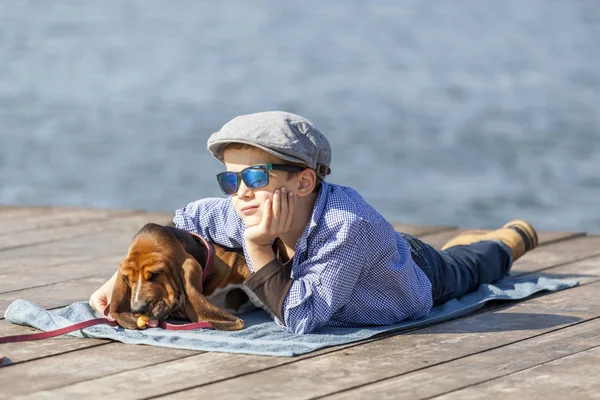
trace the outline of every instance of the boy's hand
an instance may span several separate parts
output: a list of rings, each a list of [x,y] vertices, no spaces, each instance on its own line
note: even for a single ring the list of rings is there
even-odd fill
[[[293,192],[289,192],[284,188],[275,190],[272,201],[266,200],[264,204],[262,220],[259,224],[252,226],[246,228],[244,235],[247,245],[264,246],[270,245],[271,241],[281,235],[290,231],[294,219],[295,207],[295,196]]]
[[[107,307],[111,300],[112,292],[118,274],[119,273],[115,272],[112,277],[97,290],[92,294],[90,298],[89,303],[99,314],[103,314],[104,309]]]

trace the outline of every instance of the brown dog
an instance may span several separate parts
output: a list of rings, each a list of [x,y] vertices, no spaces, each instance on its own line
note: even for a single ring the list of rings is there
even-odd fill
[[[124,328],[138,329],[137,320],[141,315],[157,320],[186,318],[193,322],[209,322],[218,330],[237,330],[243,328],[243,321],[209,301],[222,295],[221,307],[234,311],[241,312],[249,304],[247,295],[241,290],[225,290],[232,287],[240,288],[250,272],[243,254],[212,244],[214,255],[212,265],[205,265],[208,257],[207,243],[199,237],[181,229],[151,223],[146,225],[134,236],[127,255],[120,264],[116,283],[112,294],[110,315]],[[203,283],[203,270],[208,267],[208,272]]]

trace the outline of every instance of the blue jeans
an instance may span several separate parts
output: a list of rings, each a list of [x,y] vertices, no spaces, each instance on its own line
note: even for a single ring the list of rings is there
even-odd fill
[[[481,283],[490,283],[503,277],[509,273],[512,262],[512,255],[509,247],[502,242],[490,241],[484,241],[466,245],[454,246],[445,250],[438,250],[409,234],[400,233],[408,243],[414,261],[425,273],[432,283],[432,291],[434,304],[441,304],[450,299],[459,297],[477,289]]]

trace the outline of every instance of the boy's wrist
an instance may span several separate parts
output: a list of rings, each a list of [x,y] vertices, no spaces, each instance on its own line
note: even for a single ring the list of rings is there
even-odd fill
[[[246,241],[246,249],[254,270],[257,271],[269,263],[276,256],[270,244],[257,244],[251,241]]]

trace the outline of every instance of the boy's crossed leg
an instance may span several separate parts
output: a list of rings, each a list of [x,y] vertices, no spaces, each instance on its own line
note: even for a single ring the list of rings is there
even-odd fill
[[[528,251],[532,250],[538,246],[538,236],[531,224],[523,220],[514,220],[509,222],[499,229],[489,232],[465,232],[455,237],[442,246],[442,251],[454,246],[461,245],[467,245],[478,242],[488,240],[493,240],[502,242],[508,246],[511,250],[512,257],[514,262]]]
[[[402,234],[408,243],[415,263],[422,269],[431,281],[434,304],[441,304],[448,300],[461,296],[475,290],[483,283],[490,283],[502,278],[509,273],[512,263],[527,252],[538,246],[538,238],[535,230],[527,221],[515,220],[492,232],[465,232],[452,239],[444,245],[440,251],[412,236],[407,234]]]

